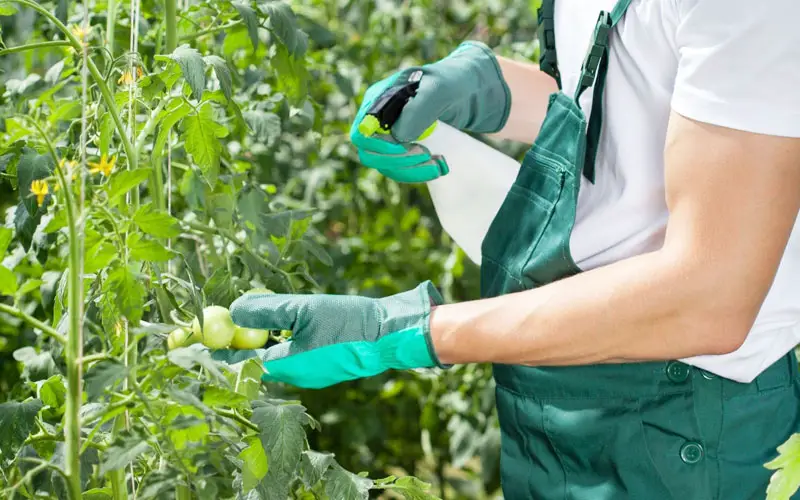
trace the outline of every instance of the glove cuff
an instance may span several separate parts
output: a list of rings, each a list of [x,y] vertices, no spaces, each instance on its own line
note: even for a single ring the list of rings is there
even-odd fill
[[[430,330],[430,318],[432,307],[444,304],[444,300],[438,289],[434,286],[432,282],[428,280],[419,285],[418,289],[422,295],[424,311],[422,319],[422,329],[429,354],[434,365],[442,369],[448,369],[454,365],[441,363],[436,353],[433,343]]]

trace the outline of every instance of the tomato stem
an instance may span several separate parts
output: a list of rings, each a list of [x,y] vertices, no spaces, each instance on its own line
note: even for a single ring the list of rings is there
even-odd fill
[[[106,46],[112,58],[114,57],[115,41],[115,31],[117,12],[117,0],[107,0],[107,13],[106,36]]]
[[[70,47],[71,43],[67,41],[50,41],[44,42],[34,43],[7,48],[0,51],[0,57],[9,54],[21,52],[29,50],[36,50],[49,48],[66,47]]]

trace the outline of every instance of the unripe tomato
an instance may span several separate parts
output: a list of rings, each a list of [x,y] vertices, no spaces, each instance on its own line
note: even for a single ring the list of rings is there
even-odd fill
[[[199,340],[207,347],[214,349],[221,349],[229,346],[233,338],[236,326],[232,321],[230,313],[227,308],[219,306],[210,306],[203,309],[203,314],[204,322],[202,331],[198,318],[194,319],[192,326],[193,331]]]
[[[236,349],[255,349],[263,347],[267,342],[269,335],[269,331],[267,330],[244,328],[237,326],[230,347]]]
[[[198,336],[194,334],[192,330],[188,330],[184,328],[180,327],[172,331],[169,335],[167,341],[168,348],[170,351],[179,347],[183,347],[197,343],[200,340]]]

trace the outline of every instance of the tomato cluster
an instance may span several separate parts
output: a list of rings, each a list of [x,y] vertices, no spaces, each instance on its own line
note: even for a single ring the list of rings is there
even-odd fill
[[[170,350],[180,347],[184,347],[199,342],[211,349],[222,349],[226,348],[241,349],[254,349],[264,347],[269,338],[269,330],[238,327],[232,320],[229,310],[223,306],[212,305],[203,309],[203,326],[201,327],[198,317],[193,320],[191,327],[178,327],[169,334],[167,343]],[[246,293],[273,293],[267,289],[254,289]]]

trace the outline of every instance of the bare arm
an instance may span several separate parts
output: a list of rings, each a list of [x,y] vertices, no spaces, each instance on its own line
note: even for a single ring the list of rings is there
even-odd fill
[[[512,102],[510,113],[504,128],[492,136],[501,139],[506,139],[531,144],[537,136],[547,110],[548,96],[558,90],[553,78],[542,72],[536,64],[520,62],[503,57],[497,56],[505,80],[511,90]]]
[[[483,300],[436,307],[431,318],[432,338],[438,355],[443,363],[490,362],[537,365],[566,365],[663,360],[731,352],[742,344],[770,287],[800,208],[800,140],[748,133],[697,122],[672,113],[665,150],[667,197],[670,215],[663,249],[590,271],[532,290]]]

